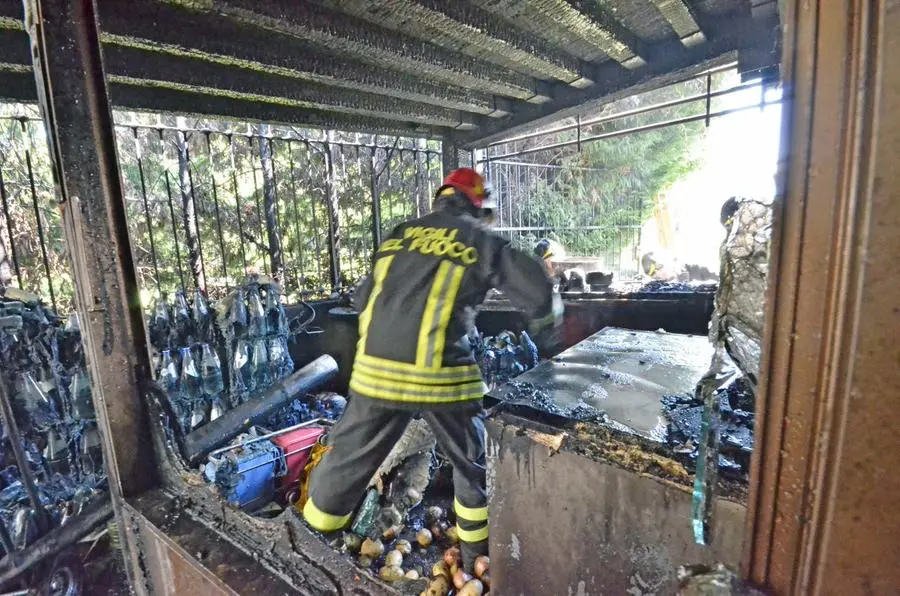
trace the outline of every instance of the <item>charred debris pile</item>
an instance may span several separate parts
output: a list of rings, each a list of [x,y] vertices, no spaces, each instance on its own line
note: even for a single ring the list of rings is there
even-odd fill
[[[37,297],[8,288],[0,303],[0,364],[4,379],[4,399],[9,399],[13,421],[4,413],[2,421],[2,448],[0,454],[0,536],[4,552],[25,549],[52,528],[65,525],[108,489],[78,321],[73,314],[67,321],[42,304]],[[36,489],[30,496],[29,484]]]
[[[159,300],[150,316],[149,327],[155,354],[157,381],[165,393],[171,445],[181,445],[184,457],[198,465],[212,489],[233,506],[257,517],[275,517],[287,509],[299,512],[305,502],[309,474],[327,449],[329,427],[340,417],[347,403],[344,396],[322,390],[285,397],[270,413],[247,428],[235,428],[224,445],[205,453],[199,460],[189,455],[192,438],[221,424],[233,411],[267,400],[274,389],[296,375],[287,347],[291,341],[301,341],[314,319],[314,310],[310,305],[298,320],[287,320],[276,284],[254,277],[217,303],[209,304],[202,293],[195,291],[190,301],[183,292],[176,292],[173,301]],[[461,570],[452,509],[452,469],[437,449],[435,437],[423,420],[415,420],[372,479],[349,528],[342,535],[323,537],[363,570],[406,590],[439,594],[483,594],[489,589],[488,560],[479,562],[480,577],[469,577]],[[537,348],[526,333],[505,332],[489,337],[474,332],[469,339],[484,374],[491,383],[501,384],[538,364]]]

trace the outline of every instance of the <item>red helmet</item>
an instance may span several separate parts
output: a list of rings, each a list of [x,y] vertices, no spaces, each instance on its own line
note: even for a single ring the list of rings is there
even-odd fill
[[[490,189],[486,186],[484,178],[472,168],[459,168],[446,176],[441,187],[437,190],[437,196],[439,196],[445,191],[451,188],[464,194],[477,209],[494,209],[496,206],[490,195]]]

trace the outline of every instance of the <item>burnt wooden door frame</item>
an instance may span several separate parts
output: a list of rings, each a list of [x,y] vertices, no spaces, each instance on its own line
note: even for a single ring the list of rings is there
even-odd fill
[[[784,127],[782,196],[777,205],[758,424],[748,528],[745,571],[750,578],[782,594],[883,593],[900,584],[896,536],[900,534],[895,498],[900,492],[896,433],[900,411],[894,402],[900,381],[895,334],[898,330],[897,281],[900,277],[900,170],[893,161],[900,152],[900,6],[897,0],[784,0],[781,8],[785,25],[784,74],[786,93],[792,100]],[[76,267],[76,286],[117,517],[122,523],[128,499],[158,484],[149,447],[149,419],[138,385],[150,372],[127,230],[93,0],[29,0],[30,13],[41,21],[29,23],[41,101],[67,218],[66,241]],[[127,556],[138,594],[154,589],[146,567],[155,551],[131,539]],[[458,156],[444,150],[445,168],[458,162]],[[159,541],[160,554],[176,552]]]
[[[897,548],[900,516],[896,503],[900,482],[897,433],[900,429],[898,350],[900,278],[900,129],[900,3],[896,0],[787,0],[781,3],[784,28],[783,82],[785,95],[791,100],[784,119],[767,308],[760,391],[745,552],[745,572],[752,581],[770,587],[777,594],[886,594],[900,586],[900,552]]]

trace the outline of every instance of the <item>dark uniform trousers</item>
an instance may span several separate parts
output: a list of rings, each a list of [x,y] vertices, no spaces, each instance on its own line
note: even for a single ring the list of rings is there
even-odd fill
[[[342,417],[329,434],[328,445],[332,447],[311,474],[309,499],[304,509],[304,517],[315,528],[324,531],[333,531],[345,528],[351,521],[352,515],[373,475],[400,438],[417,411],[408,408],[395,408],[387,401],[353,395]],[[476,556],[488,553],[488,526],[486,485],[484,412],[481,399],[459,404],[450,409],[419,409],[419,413],[432,429],[440,449],[453,464],[454,504],[463,562],[470,570]]]

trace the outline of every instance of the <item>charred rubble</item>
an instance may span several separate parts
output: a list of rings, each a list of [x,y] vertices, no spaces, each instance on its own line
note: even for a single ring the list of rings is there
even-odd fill
[[[79,325],[74,314],[67,321],[45,306],[34,296],[8,289],[0,304],[0,365],[11,404],[11,408],[28,469],[20,469],[12,445],[16,435],[4,421],[0,454],[0,517],[4,551],[24,549],[52,528],[64,525],[108,489]],[[39,505],[35,508],[28,494],[27,485],[29,477],[36,487]]]

